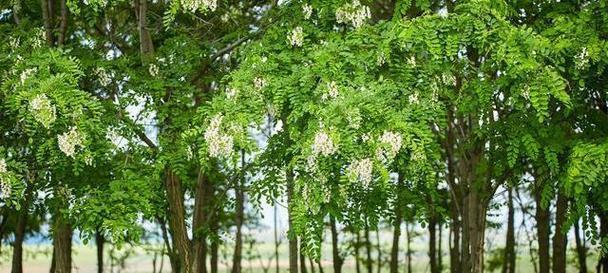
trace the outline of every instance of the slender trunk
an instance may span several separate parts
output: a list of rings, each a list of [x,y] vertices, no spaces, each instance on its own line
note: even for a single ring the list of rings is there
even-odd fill
[[[27,222],[29,215],[29,208],[31,201],[31,188],[29,185],[26,189],[25,196],[19,212],[17,216],[17,222],[15,228],[15,237],[13,246],[12,268],[11,273],[23,273],[23,243],[25,238]]]
[[[178,268],[173,268],[173,272],[178,273],[192,273],[192,269],[190,251],[190,243],[185,222],[184,198],[184,194],[181,181],[173,171],[168,167],[165,174],[167,200],[169,213],[167,216],[169,221],[169,228],[174,244],[174,254],[177,256]]]
[[[140,51],[143,56],[148,56],[153,54],[154,49],[150,33],[148,29],[147,20],[147,0],[136,0],[136,11],[138,22],[138,27],[140,42]]]
[[[437,245],[436,238],[436,226],[437,224],[435,215],[431,215],[428,221],[429,241],[429,253],[428,251],[430,268],[431,273],[438,273],[437,259],[436,246]]]
[[[318,267],[320,273],[324,273],[324,271],[323,267],[321,263],[321,261],[320,259],[317,263]]]
[[[193,266],[196,273],[207,273],[206,256],[207,258],[207,231],[209,223],[209,215],[211,212],[213,200],[213,186],[208,176],[206,176],[201,168],[198,175],[197,182],[197,186],[195,192],[195,201],[193,217],[193,255],[194,257]]]
[[[581,240],[581,238],[580,231],[581,233],[580,226],[578,218],[574,225],[575,241],[576,245],[576,249],[579,267],[579,273],[588,273],[586,261],[587,253],[587,249],[584,241]]]
[[[309,265],[311,269],[311,273],[316,273],[316,271],[314,265],[313,260],[310,256],[309,259]]]
[[[332,236],[332,251],[333,265],[334,273],[341,273],[342,271],[343,259],[340,254],[339,251],[338,233],[337,230],[335,218],[332,216],[330,216],[331,238]]]
[[[356,273],[361,273],[360,262],[360,252],[361,242],[360,233],[358,229],[356,232],[355,238],[354,251],[355,265]]]
[[[60,0],[60,17],[61,15],[60,22],[60,27],[58,41],[58,45],[63,46],[66,38],[67,33],[68,19],[68,9],[66,4],[66,0]]]
[[[47,44],[47,45],[52,46],[53,44],[53,35],[51,19],[52,13],[49,9],[49,0],[41,0],[40,4],[41,4],[42,15],[43,19],[43,23],[45,31],[45,36]]]
[[[294,187],[293,174],[293,170],[287,170],[287,182],[288,216],[288,234],[289,256],[289,273],[298,273],[298,246],[297,237],[293,229],[293,201]]]
[[[105,239],[101,232],[98,230],[95,235],[96,246],[97,252],[97,272],[100,273],[104,273],[104,249]]]
[[[53,242],[55,265],[53,273],[70,273],[71,271],[72,259],[71,261],[72,247],[72,235],[73,233],[71,225],[66,218],[62,213],[58,211],[54,221],[53,228]]]
[[[218,273],[219,253],[219,244],[218,240],[212,240],[210,247],[210,273]],[[211,217],[210,230],[214,237],[218,237],[220,212],[219,207],[212,213]]]
[[[412,254],[411,245],[412,239],[411,237],[412,233],[410,229],[410,225],[407,220],[406,222],[405,220],[406,241],[406,268],[406,272],[408,273],[412,273]]]
[[[366,221],[365,230],[365,235],[366,251],[367,257],[366,264],[367,272],[369,273],[373,273],[372,266],[372,256],[371,258],[372,249],[369,232],[369,226]]]
[[[381,273],[382,263],[382,251],[380,238],[379,233],[379,227],[377,227],[375,232],[376,236],[377,248],[377,273]]]
[[[564,226],[566,224],[568,201],[566,197],[563,193],[558,193],[557,201],[556,205],[555,228],[555,233],[553,239],[553,273],[566,273],[566,262],[567,240],[567,231]]]
[[[276,203],[274,205],[274,229],[273,227],[274,233],[274,240],[275,260],[275,273],[279,273],[279,260],[280,258],[279,253],[279,249],[280,243],[278,237],[278,207]]]
[[[463,257],[469,256],[467,259],[463,258],[462,261],[466,261],[466,270],[462,272],[480,273],[484,273],[484,254],[485,232],[485,228],[487,203],[481,196],[482,190],[473,185],[466,199],[467,203],[464,213],[463,218],[467,220],[463,231],[467,237],[463,236],[463,245],[465,245],[469,254],[463,253]]]
[[[438,243],[437,256],[437,260],[438,272],[442,272],[443,270],[443,262],[442,243],[442,234],[443,230],[441,222],[439,222],[438,225]]]
[[[8,208],[5,207],[0,209],[2,209],[2,219],[0,222],[0,257],[2,254],[1,248],[2,246],[2,238],[4,238],[5,233],[8,220],[8,212],[9,212]]]
[[[400,228],[402,220],[401,203],[397,202],[395,206],[395,219],[393,225],[393,238],[391,252],[390,269],[390,273],[398,273],[399,253],[399,239],[401,232],[401,228]],[[401,174],[400,179],[401,181]]]
[[[550,256],[549,252],[550,242],[550,226],[549,222],[550,220],[549,209],[542,206],[540,192],[537,192],[535,197],[536,207],[536,215],[535,215],[537,226],[537,230],[539,263],[539,273],[550,273]]]
[[[451,242],[450,255],[450,273],[460,273],[461,266],[460,253],[460,238],[461,234],[459,213],[454,203],[458,201],[453,199],[450,208],[451,223],[450,230]]]
[[[513,187],[509,187],[508,192],[507,205],[508,205],[507,228],[506,239],[506,243],[504,255],[504,262],[503,264],[502,273],[515,273],[516,258],[515,249],[514,217],[513,192]]]
[[[233,262],[232,273],[241,273],[242,267],[241,268],[242,252],[243,245],[242,234],[242,229],[244,214],[244,195],[245,171],[244,172],[245,164],[245,151],[241,149],[241,165],[242,171],[241,178],[236,180],[235,187],[235,218],[236,232],[235,245],[233,257]]]
[[[299,254],[300,258],[300,269],[301,273],[307,273],[306,260],[304,253],[302,247],[303,249],[303,244],[304,243],[300,242],[300,250]]]
[[[604,213],[599,214],[600,222],[600,238],[607,238],[608,236],[608,214]],[[598,262],[597,267],[597,272],[600,273],[608,273],[608,255],[606,254],[602,254],[602,255]]]

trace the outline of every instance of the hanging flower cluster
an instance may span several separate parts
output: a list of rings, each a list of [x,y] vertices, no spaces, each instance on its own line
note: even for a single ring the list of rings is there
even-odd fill
[[[20,75],[20,84],[23,85],[24,85],[26,80],[32,75],[37,72],[37,68],[27,68],[29,69],[25,69]]]
[[[110,84],[112,80],[110,75],[104,68],[100,67],[101,68],[97,68],[96,71],[95,71],[98,77],[99,82],[102,86],[106,87]]]
[[[203,11],[207,10],[214,11],[217,9],[217,0],[181,0],[181,4],[186,10],[191,12],[193,13],[199,10]]]
[[[149,73],[152,77],[156,77],[159,73],[159,67],[155,64],[150,64],[149,67]]]
[[[365,20],[371,18],[371,13],[369,7],[361,4],[358,0],[354,0],[352,3],[343,5],[337,9],[335,13],[337,22],[339,23],[350,24],[355,28],[359,28],[364,24]]]
[[[313,10],[312,6],[308,4],[304,4],[302,7],[303,11],[304,19],[307,20],[311,18]]]
[[[373,164],[371,158],[365,158],[363,159],[356,160],[349,166],[348,173],[351,181],[355,180],[360,182],[366,187],[368,187],[372,180],[372,174]]]
[[[575,56],[575,65],[576,69],[580,70],[582,69],[588,64],[589,60],[589,56],[588,51],[586,47],[583,47],[580,53]]]
[[[379,138],[379,142],[386,148],[382,150],[386,156],[389,160],[394,158],[397,154],[401,148],[402,144],[402,136],[398,133],[393,132],[389,131],[384,131],[383,135]]]
[[[233,148],[233,140],[232,136],[222,134],[220,131],[220,127],[223,119],[223,115],[219,114],[212,118],[209,126],[205,132],[204,137],[208,145],[209,153],[211,157],[219,157],[228,156],[231,152]]]
[[[227,89],[226,87],[225,93],[226,91],[226,95],[228,99],[233,99],[237,96],[238,92],[238,90],[237,89],[228,87]]]
[[[59,149],[69,157],[74,158],[76,151],[78,147],[84,147],[84,138],[78,131],[75,127],[71,127],[69,131],[62,134],[58,136],[58,143]]]
[[[314,141],[312,145],[312,150],[314,155],[316,155],[320,154],[324,156],[328,156],[331,155],[337,151],[337,147],[334,144],[330,137],[326,132],[322,131],[319,131],[315,136]]]
[[[11,196],[12,188],[10,184],[2,178],[0,178],[0,198],[5,199]]]
[[[337,85],[335,81],[330,81],[332,82],[327,83],[327,93],[323,94],[322,96],[322,100],[324,100],[324,101],[330,98],[333,99],[337,98],[339,94],[339,91]]]
[[[30,101],[29,106],[30,111],[34,117],[38,122],[42,123],[44,127],[48,129],[52,123],[56,120],[56,110],[55,106],[51,104],[51,102],[45,94],[40,94]]]
[[[256,77],[253,82],[254,83],[254,87],[259,90],[265,87],[267,83],[266,82],[263,78],[259,77]]]
[[[288,36],[289,44],[296,47],[301,47],[303,44],[304,36],[302,27],[300,27],[298,26],[292,30]]]

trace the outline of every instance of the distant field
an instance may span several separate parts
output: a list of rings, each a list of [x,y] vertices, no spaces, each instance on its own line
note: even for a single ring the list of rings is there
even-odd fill
[[[155,246],[144,246],[134,247],[126,246],[121,250],[114,250],[110,247],[106,248],[105,262],[106,272],[119,273],[152,273],[154,269],[153,265],[154,255],[146,250]],[[264,267],[267,267],[274,251],[272,244],[268,243],[257,244],[254,249],[246,247],[244,251],[244,258],[243,265],[245,273],[264,273]],[[47,245],[27,245],[25,255],[24,268],[26,273],[49,273],[51,247]],[[96,251],[94,246],[74,245],[73,261],[75,273],[83,273],[96,272]],[[414,246],[416,252],[413,257],[413,266],[414,272],[428,272],[427,258],[423,245]],[[522,247],[517,266],[517,272],[525,273],[534,272],[526,249]],[[0,261],[0,273],[10,273],[10,247],[3,246]],[[226,252],[230,250],[227,248],[220,251],[220,273],[230,272],[231,253]],[[322,262],[324,273],[333,273],[331,260],[330,245],[324,245]],[[286,272],[288,264],[287,255],[287,247],[284,243],[280,249],[280,257],[279,264],[281,271]],[[354,261],[351,257],[344,265],[344,273],[355,273]],[[110,258],[111,251],[116,258],[129,253],[121,266],[117,260],[111,264]],[[388,253],[383,253],[382,257],[383,263],[382,272],[388,272],[387,262],[389,257]],[[170,272],[170,264],[165,256],[161,272]],[[592,255],[589,259],[589,270],[593,269],[595,259]],[[161,267],[160,263],[161,257],[156,258],[156,272],[158,273]],[[274,273],[274,260],[272,260],[269,273]],[[401,269],[405,266],[403,260],[405,254],[401,253]],[[443,261],[446,266],[450,259],[444,255]],[[574,267],[570,266],[567,272],[577,272]],[[373,259],[377,261],[377,253],[373,253]],[[374,272],[377,272],[377,264],[373,264]],[[310,266],[307,260],[307,265],[310,273]],[[318,268],[314,268],[317,273],[319,272]],[[362,265],[362,272],[366,272]],[[384,249],[389,249],[387,244]]]

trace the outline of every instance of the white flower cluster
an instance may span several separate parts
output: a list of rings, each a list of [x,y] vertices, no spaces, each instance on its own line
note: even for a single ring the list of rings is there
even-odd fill
[[[386,58],[384,54],[385,53],[382,53],[378,55],[376,61],[377,65],[380,66],[384,65],[386,62]]]
[[[210,156],[212,157],[216,157],[228,156],[231,152],[233,148],[233,140],[232,136],[222,134],[220,131],[220,127],[223,119],[223,115],[219,114],[212,118],[209,126],[205,132],[204,137],[207,142]]]
[[[313,11],[313,10],[312,6],[308,4],[304,4],[302,7],[303,11],[302,10],[305,20],[306,20],[310,19],[312,15]]]
[[[339,91],[337,85],[335,81],[330,81],[332,82],[327,83],[327,93],[326,93],[322,95],[322,100],[326,100],[330,98],[333,99],[337,98],[339,94]]]
[[[365,159],[360,159],[353,162],[349,167],[349,175],[352,180],[356,180],[362,183],[366,187],[368,187],[372,180],[372,174],[373,164],[371,158],[363,158]]]
[[[26,80],[33,74],[37,72],[37,68],[27,68],[29,69],[25,69],[20,75],[20,84],[23,85],[24,85]]]
[[[580,70],[582,69],[588,64],[589,60],[589,56],[588,51],[586,47],[583,47],[580,53],[575,56],[575,65],[576,69]]]
[[[254,83],[254,87],[259,90],[265,87],[267,83],[265,82],[267,81],[260,77],[256,77],[253,82]]]
[[[84,143],[84,139],[75,127],[71,127],[69,131],[57,136],[59,149],[69,157],[73,158],[76,153],[77,147],[83,147]]]
[[[402,136],[398,133],[393,132],[389,131],[384,131],[383,135],[379,138],[379,142],[383,145],[388,147],[388,149],[384,151],[388,159],[393,159],[397,154],[401,148],[402,144]]]
[[[408,100],[410,104],[418,104],[419,102],[418,93],[416,92],[414,93],[409,95]]]
[[[338,23],[351,24],[354,28],[358,28],[364,24],[365,20],[371,18],[371,13],[369,7],[361,4],[358,0],[354,0],[352,3],[343,5],[343,6],[338,8],[335,13],[336,17]]]
[[[38,122],[42,123],[44,127],[48,129],[52,123],[56,120],[56,110],[55,106],[51,104],[51,102],[45,94],[40,94],[30,101],[29,105],[30,111],[34,117]]]
[[[20,38],[18,37],[10,37],[9,44],[12,50],[16,50],[19,47],[20,43]]]
[[[226,95],[228,99],[233,99],[237,96],[238,92],[238,90],[234,88],[228,87],[227,89],[226,87],[225,93],[226,91]]]
[[[330,137],[326,132],[322,131],[319,131],[315,136],[314,141],[312,145],[312,150],[314,155],[320,154],[324,156],[328,156],[331,155],[336,152],[337,148]]]
[[[207,10],[214,11],[217,9],[217,0],[181,0],[181,3],[184,8],[185,9],[193,13],[199,10],[203,11]]]
[[[289,41],[289,44],[296,47],[301,47],[303,44],[304,36],[302,27],[298,26],[299,27],[294,28],[287,37]]]
[[[107,87],[112,81],[110,74],[102,67],[100,67],[96,69],[95,72],[98,77],[99,82],[102,86]]]
[[[1,158],[0,161],[0,174],[3,174],[7,172],[7,166],[6,162],[4,158]]]
[[[159,73],[159,67],[155,64],[150,64],[148,70],[149,70],[149,74],[153,77],[156,77]]]
[[[11,186],[8,182],[3,179],[0,179],[0,198],[5,199],[9,197],[10,197],[12,190]]]

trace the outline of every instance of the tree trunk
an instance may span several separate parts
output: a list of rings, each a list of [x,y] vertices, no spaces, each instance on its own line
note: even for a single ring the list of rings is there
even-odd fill
[[[210,273],[218,273],[219,253],[219,245],[218,240],[212,240],[210,247]],[[217,208],[212,212],[211,217],[210,230],[213,235],[217,237],[219,229],[220,208]]]
[[[100,273],[104,273],[104,249],[105,239],[101,232],[98,230],[95,235],[96,246],[97,252],[97,272]]]
[[[513,187],[509,187],[508,192],[508,197],[507,201],[508,209],[507,225],[506,242],[505,250],[504,255],[504,261],[502,271],[502,273],[515,273],[516,258],[515,249],[514,217],[513,192]]]
[[[288,234],[289,256],[289,273],[298,273],[298,243],[296,234],[294,233],[293,226],[293,197],[294,191],[293,170],[287,170],[287,191],[288,213]]]
[[[576,249],[579,266],[579,273],[588,273],[586,261],[587,253],[587,249],[585,243],[581,238],[580,231],[581,233],[580,226],[578,218],[574,225],[575,241],[576,245]]]
[[[361,241],[360,234],[359,230],[357,230],[355,236],[354,252],[355,264],[355,272],[357,273],[361,273],[360,262],[361,258],[360,257],[360,253]]]
[[[275,262],[275,273],[279,273],[280,269],[279,268],[279,260],[280,258],[279,253],[279,249],[280,243],[278,237],[278,207],[276,203],[274,205],[274,232]]]
[[[54,221],[53,228],[53,249],[55,264],[53,273],[70,273],[71,271],[72,259],[71,261],[72,247],[72,236],[73,232],[70,224],[63,213],[58,211]]]
[[[412,243],[411,233],[408,221],[405,221],[406,241],[406,267],[406,272],[408,273],[412,273],[412,258],[411,241]]]
[[[23,273],[23,243],[25,238],[26,230],[27,223],[29,215],[29,208],[31,201],[31,189],[29,185],[26,190],[24,199],[17,217],[17,220],[15,230],[15,237],[13,246],[12,268],[11,273]]]
[[[443,266],[442,239],[442,234],[443,230],[442,225],[439,221],[438,226],[438,243],[437,256],[437,260],[438,272],[442,272],[443,270]]]
[[[390,269],[390,273],[398,273],[399,253],[399,239],[401,232],[400,228],[402,220],[401,203],[396,201],[395,210],[395,219],[393,225],[393,238],[391,252]],[[400,181],[402,176],[400,174]]]
[[[379,233],[379,227],[377,227],[375,232],[376,236],[377,248],[377,273],[381,273],[382,263],[382,251],[380,238]]]
[[[196,273],[207,273],[207,266],[206,262],[207,258],[207,234],[209,230],[209,219],[213,203],[213,192],[214,190],[209,177],[204,174],[202,168],[200,168],[197,180],[197,186],[195,192],[195,201],[193,217],[193,253],[194,257],[193,266]]]
[[[245,164],[245,151],[241,149],[241,165],[242,171],[241,178],[235,181],[235,216],[236,234],[234,251],[233,258],[233,262],[232,273],[241,273],[242,248],[243,248],[242,232],[242,228],[244,215],[244,195],[245,171],[244,172]]]
[[[450,229],[451,242],[450,255],[450,273],[460,273],[461,268],[460,251],[460,238],[461,234],[459,213],[455,204],[454,203],[458,201],[452,199],[452,203],[450,207],[451,224]]]
[[[303,249],[302,250],[303,246],[302,242],[300,242],[300,250],[299,254],[300,258],[300,269],[301,273],[307,273],[306,260]]]
[[[436,227],[437,223],[435,215],[431,215],[428,221],[429,241],[429,253],[428,251],[430,268],[431,273],[438,273],[437,259],[436,246],[437,245],[436,238]]]
[[[567,240],[567,231],[564,227],[567,217],[568,201],[566,197],[563,193],[558,193],[557,201],[556,205],[555,228],[555,233],[553,239],[553,273],[566,273],[566,262]]]
[[[539,263],[539,273],[550,273],[550,256],[549,252],[550,242],[550,226],[549,222],[550,220],[549,209],[542,206],[540,193],[538,190],[535,197],[536,207],[536,214],[535,216],[537,224],[537,230]]]
[[[332,251],[333,265],[334,273],[341,273],[342,271],[343,259],[340,254],[339,251],[338,233],[337,230],[335,218],[332,216],[330,216],[331,238],[332,236]]]
[[[167,195],[168,209],[169,213],[167,217],[169,221],[169,228],[174,244],[174,253],[177,257],[178,264],[178,268],[173,268],[173,272],[178,273],[192,273],[192,268],[190,252],[190,243],[185,222],[184,198],[184,194],[181,181],[173,171],[168,167],[165,174],[166,189]]]
[[[372,266],[372,256],[371,258],[372,249],[369,232],[369,226],[367,222],[366,221],[365,229],[365,233],[366,251],[367,257],[366,264],[367,272],[369,273],[373,273]]]

